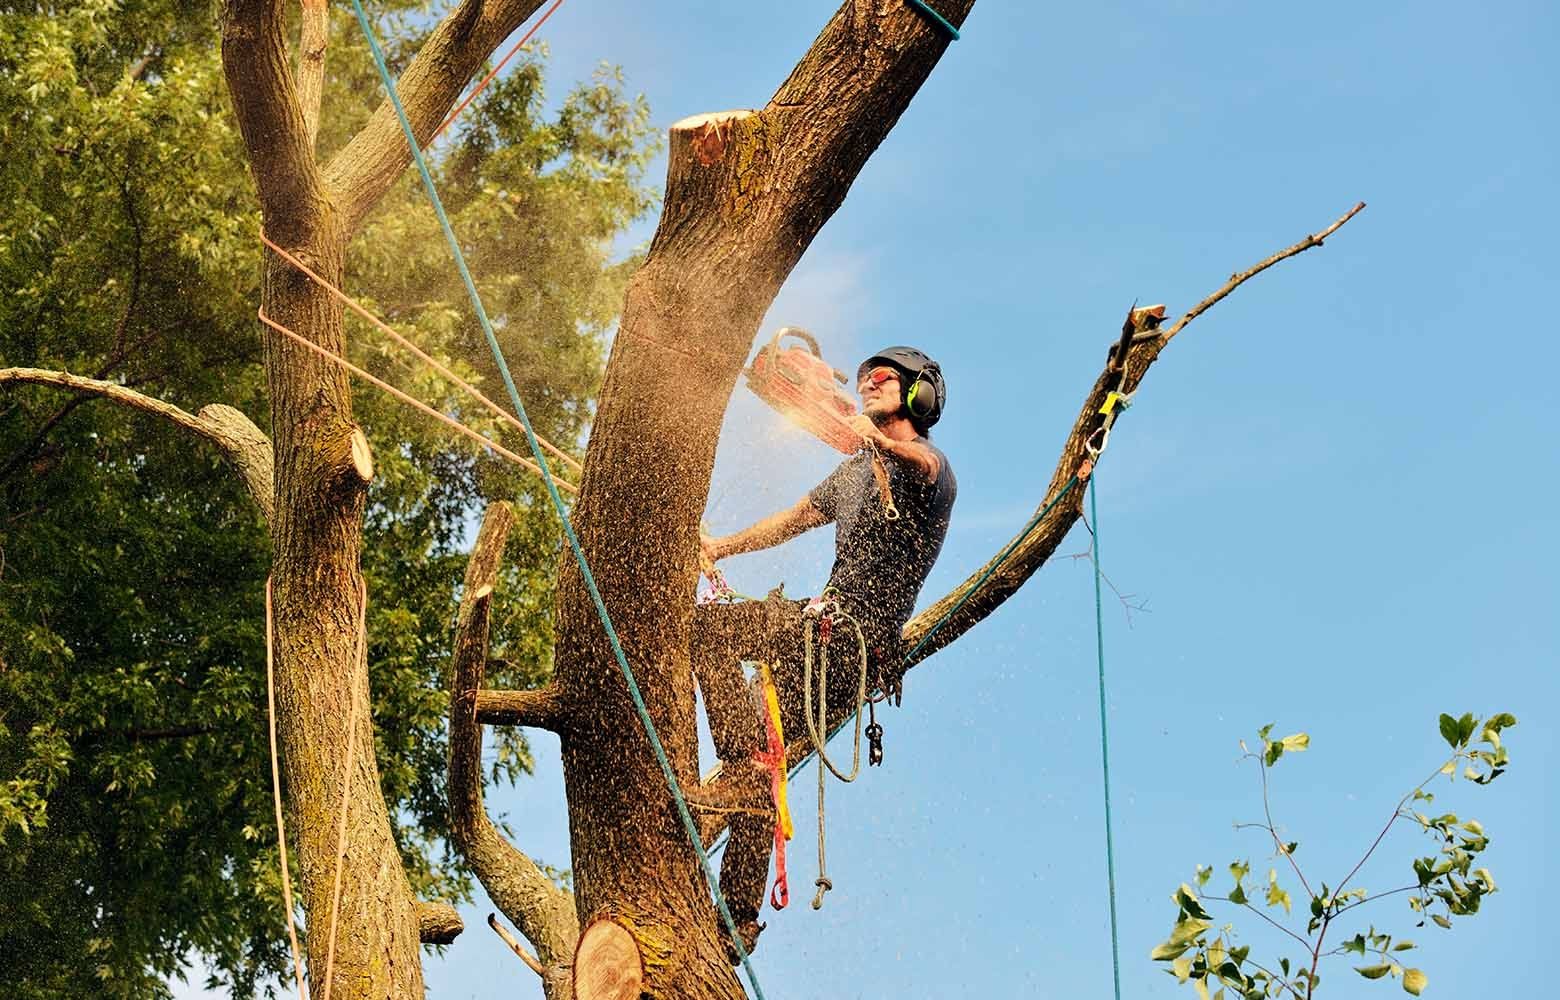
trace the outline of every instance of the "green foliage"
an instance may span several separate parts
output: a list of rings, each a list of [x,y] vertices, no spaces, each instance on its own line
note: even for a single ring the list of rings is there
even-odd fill
[[[1453,755],[1398,802],[1387,828],[1401,820],[1414,822],[1437,844],[1437,854],[1411,860],[1414,883],[1376,894],[1347,885],[1376,851],[1386,829],[1336,890],[1321,882],[1314,893],[1295,857],[1299,843],[1282,841],[1272,820],[1267,789],[1267,772],[1285,753],[1308,749],[1309,737],[1301,732],[1277,741],[1270,739],[1272,724],[1259,730],[1262,750],[1254,753],[1242,742],[1246,757],[1258,762],[1266,822],[1242,825],[1263,830],[1308,897],[1308,918],[1303,935],[1265,911],[1281,906],[1284,918],[1292,914],[1293,898],[1281,882],[1278,867],[1269,869],[1263,909],[1255,906],[1244,882],[1250,875],[1249,861],[1234,861],[1227,867],[1233,884],[1224,896],[1204,893],[1201,898],[1185,883],[1172,895],[1178,911],[1170,936],[1150,952],[1152,960],[1170,962],[1169,972],[1181,983],[1191,983],[1201,998],[1233,996],[1251,1000],[1282,997],[1310,1000],[1321,980],[1316,971],[1322,957],[1354,955],[1364,963],[1353,967],[1364,979],[1398,978],[1405,991],[1418,997],[1429,981],[1422,969],[1405,967],[1398,957],[1417,945],[1371,927],[1325,951],[1327,934],[1337,920],[1359,906],[1403,893],[1421,928],[1429,921],[1446,930],[1452,926],[1451,917],[1475,914],[1482,899],[1497,888],[1488,870],[1471,866],[1489,842],[1480,823],[1448,813],[1433,818],[1412,808],[1411,803],[1434,801],[1424,787],[1439,774],[1455,780],[1462,764],[1465,778],[1486,785],[1503,772],[1509,760],[1499,733],[1517,722],[1511,714],[1501,712],[1478,724],[1474,715],[1440,716],[1439,728]],[[1215,919],[1204,903],[1212,899],[1251,911],[1277,927],[1306,949],[1299,962],[1284,956],[1266,966],[1250,959],[1250,948],[1233,946],[1234,925],[1225,923],[1210,941]],[[1195,872],[1199,890],[1212,880],[1212,867],[1199,865]]]
[[[255,508],[211,448],[161,420],[104,402],[26,386],[0,394],[0,893],[9,901],[0,929],[0,979],[9,997],[159,997],[197,954],[240,996],[285,967],[266,743],[262,598],[271,545]],[[270,423],[254,311],[258,302],[259,216],[218,59],[218,4],[204,0],[13,5],[0,26],[0,308],[0,365],[57,368],[117,381],[193,411],[212,401],[236,405],[264,428]],[[641,176],[654,147],[646,109],[607,68],[548,110],[541,53],[531,52],[475,105],[435,152],[438,175],[538,431],[568,449],[580,442],[602,370],[603,344],[634,260],[614,260],[612,243],[653,204]],[[445,848],[445,687],[450,627],[467,537],[489,498],[513,499],[521,516],[509,548],[493,642],[494,684],[533,687],[549,675],[556,524],[536,485],[393,402],[359,390],[354,406],[376,452],[363,558],[370,589],[370,650],[378,762],[413,887],[429,898],[462,899],[470,877]],[[495,382],[487,355],[420,189],[403,178],[349,249],[348,290],[471,380]],[[335,12],[320,133],[322,160],[344,143],[380,94],[350,15]],[[363,325],[348,323],[352,360],[497,437],[494,422]],[[493,780],[514,781],[531,763],[519,731],[497,731]],[[429,23],[405,2],[388,18],[396,53],[413,53]]]

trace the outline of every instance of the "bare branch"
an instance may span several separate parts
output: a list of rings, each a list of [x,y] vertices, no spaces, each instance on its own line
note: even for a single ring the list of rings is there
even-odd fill
[[[316,145],[324,76],[324,62],[328,39],[329,12],[326,0],[301,0],[300,41],[297,72],[299,101],[305,129],[305,139],[308,149],[313,151]]]
[[[498,921],[496,914],[490,913],[487,919],[489,925],[522,961],[527,967],[540,977],[545,976],[545,970],[535,957],[530,954]]]
[[[1245,271],[1233,274],[1226,284],[1200,302],[1176,321],[1163,335],[1163,340],[1167,342],[1177,334],[1187,325],[1245,281],[1280,261],[1316,246],[1322,245],[1324,241],[1366,207],[1364,202],[1359,202],[1345,214],[1321,232],[1308,236],[1299,242],[1267,258]]]
[[[269,524],[274,508],[272,474],[273,458],[270,440],[240,411],[224,404],[212,404],[202,408],[198,415],[193,415],[174,405],[111,382],[74,375],[67,372],[26,368],[0,368],[0,383],[47,385],[98,396],[166,419],[209,440],[218,446],[243,479],[248,491]]]
[[[464,929],[463,922],[454,907],[448,904],[424,901],[419,901],[416,905],[420,942],[427,944],[450,944]]]
[[[1067,488],[1085,455],[1085,442],[1098,426],[1098,412],[1110,387],[1114,384],[1110,360],[1088,394],[1064,446],[1039,512],[1055,500],[1057,506],[1028,536],[1010,543],[1014,551],[980,588],[946,622],[916,656],[917,661],[948,644],[995,610],[1044,564],[1082,513],[1084,492],[1080,484]],[[1161,335],[1142,334],[1130,352],[1121,385],[1122,392],[1134,392],[1152,364],[1175,333],[1246,280],[1283,259],[1318,245],[1363,208],[1361,202],[1327,229],[1273,255],[1244,272],[1237,273],[1217,291],[1205,299]],[[970,591],[995,562],[995,558],[906,625],[904,637],[906,650],[914,648]]]
[[[534,690],[479,690],[476,695],[476,721],[484,725],[500,725],[538,728],[557,732],[562,726],[564,703],[555,688],[548,687]]]
[[[477,694],[482,682],[486,659],[493,587],[507,536],[515,519],[509,505],[495,502],[487,510],[469,561],[457,623],[453,659],[454,672],[450,722],[449,796],[452,838],[497,906],[536,947],[543,966],[568,962],[578,938],[579,928],[572,895],[558,888],[534,862],[502,837],[484,811],[481,761],[482,729],[476,717]]]
[[[499,44],[541,5],[542,0],[464,0],[437,26],[397,82],[397,92],[418,142],[428,144],[466,84]],[[350,235],[411,161],[411,154],[391,102],[386,98],[354,138],[325,167],[326,182],[338,200],[345,232]]]

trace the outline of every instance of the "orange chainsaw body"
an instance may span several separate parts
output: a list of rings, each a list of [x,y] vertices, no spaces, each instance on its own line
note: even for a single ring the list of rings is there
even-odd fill
[[[862,445],[862,437],[848,426],[847,420],[858,412],[855,402],[842,388],[847,382],[846,377],[823,361],[817,341],[805,331],[794,327],[783,327],[759,352],[745,372],[748,386],[759,398],[830,446],[846,454],[854,454]],[[803,344],[782,346],[780,341],[787,337],[797,338]]]

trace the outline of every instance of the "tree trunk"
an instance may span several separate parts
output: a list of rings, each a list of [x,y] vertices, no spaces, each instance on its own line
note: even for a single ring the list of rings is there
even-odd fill
[[[344,373],[279,334],[268,333],[266,363],[272,406],[276,472],[273,572],[277,597],[279,737],[286,750],[285,773],[291,843],[299,860],[303,906],[310,919],[306,946],[313,996],[324,996],[326,966],[334,972],[329,996],[342,999],[422,996],[418,912],[393,838],[377,770],[366,661],[358,649],[364,614],[359,558],[366,480],[362,434],[354,424]],[[266,316],[335,353],[345,351],[340,309],[323,292],[284,262],[269,254],[262,299]],[[330,228],[330,208],[316,208],[312,237],[293,251],[333,282],[341,281],[344,237]],[[343,775],[350,784],[339,907],[334,902]],[[333,909],[337,932],[332,963],[328,958]],[[356,720],[349,760],[347,720]]]

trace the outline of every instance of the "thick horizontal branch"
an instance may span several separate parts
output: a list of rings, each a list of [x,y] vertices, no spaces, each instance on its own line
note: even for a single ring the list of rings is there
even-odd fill
[[[212,404],[202,408],[198,414],[191,414],[179,407],[112,382],[78,376],[67,372],[26,368],[0,368],[0,384],[27,384],[44,385],[94,395],[168,420],[216,444],[244,481],[247,490],[269,523],[273,512],[273,453],[269,439],[240,411],[224,404]]]
[[[465,0],[442,20],[396,83],[397,93],[420,145],[427,145],[467,83],[498,46],[540,6],[543,0]],[[332,158],[325,169],[326,183],[335,196],[347,234],[351,234],[411,161],[411,152],[391,103],[386,98],[348,145]]]
[[[445,945],[453,942],[464,930],[463,922],[455,908],[445,903],[419,901],[416,905],[420,941],[425,944]]]
[[[539,961],[545,966],[568,962],[578,938],[578,924],[572,895],[557,887],[535,862],[503,838],[485,812],[481,758],[482,726],[477,717],[477,701],[486,662],[493,588],[507,536],[516,518],[508,504],[494,503],[487,510],[468,564],[454,642],[450,727],[449,792],[452,841],[469,863],[495,904],[537,948]]]
[[[480,724],[518,726],[558,731],[562,724],[564,703],[556,689],[549,687],[535,690],[479,690],[476,696],[476,719]]]

